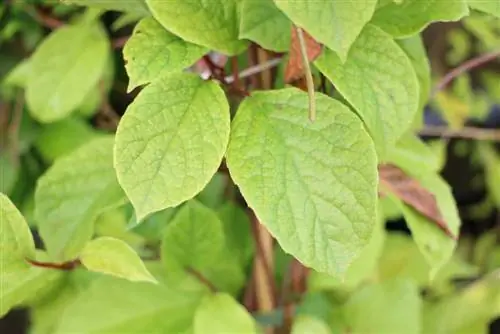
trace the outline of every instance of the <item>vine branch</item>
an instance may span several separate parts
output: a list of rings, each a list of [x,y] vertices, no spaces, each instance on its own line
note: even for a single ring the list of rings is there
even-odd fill
[[[427,126],[420,130],[419,131],[419,135],[426,136],[435,136],[443,138],[457,138],[477,140],[488,141],[500,142],[500,130],[486,129],[470,127],[465,127],[458,129],[452,129],[446,126]]]
[[[26,259],[27,262],[32,265],[36,267],[51,269],[63,270],[66,271],[73,270],[81,264],[80,260],[76,259],[71,261],[61,263],[57,263],[45,262],[28,259]]]

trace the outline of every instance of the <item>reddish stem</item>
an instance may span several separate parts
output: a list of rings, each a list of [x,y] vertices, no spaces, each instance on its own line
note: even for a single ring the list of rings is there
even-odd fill
[[[34,266],[43,268],[52,269],[63,270],[67,271],[72,270],[79,266],[81,263],[79,259],[77,259],[70,261],[62,263],[56,263],[44,262],[28,259],[26,259],[27,262]]]
[[[190,267],[187,267],[185,270],[190,274],[193,276],[210,289],[210,291],[214,293],[217,292],[217,289],[215,285],[210,281],[202,274],[198,271]]]

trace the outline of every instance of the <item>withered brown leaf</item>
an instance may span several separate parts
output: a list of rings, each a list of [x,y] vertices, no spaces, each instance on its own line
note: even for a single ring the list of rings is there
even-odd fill
[[[297,34],[296,28],[292,26],[291,41],[289,60],[285,69],[285,74],[284,79],[287,84],[298,79],[304,76],[304,67],[302,59],[299,40]],[[312,37],[305,31],[303,31],[306,44],[307,55],[310,62],[314,61],[321,53],[322,45],[320,44]]]

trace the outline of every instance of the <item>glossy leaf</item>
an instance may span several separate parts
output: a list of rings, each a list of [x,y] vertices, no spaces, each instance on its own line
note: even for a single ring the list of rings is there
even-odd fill
[[[82,251],[79,258],[84,266],[89,270],[119,277],[132,281],[143,281],[157,283],[156,279],[151,275],[140,258],[134,250],[123,241],[109,237],[100,237],[89,242]]]
[[[390,36],[373,25],[367,25],[352,47],[350,55],[345,64],[331,50],[325,49],[320,57],[316,60],[315,64],[319,69],[335,86],[342,95],[354,108],[363,120],[375,142],[379,156],[383,161],[386,153],[406,131],[412,123],[418,108],[419,100],[419,90],[417,78],[412,65],[407,56]]]
[[[226,294],[219,293],[214,295],[208,296],[201,302],[196,311],[194,319],[194,334],[218,333],[258,334],[256,324],[251,316],[242,305],[230,296]]]
[[[31,75],[29,77],[26,89],[26,100],[33,117],[42,123],[50,123],[64,118],[81,105],[88,92],[95,86],[102,75],[109,56],[109,43],[103,28],[96,23],[81,22],[75,25],[68,25],[53,32],[36,50],[30,60]]]
[[[191,65],[204,54],[208,52],[207,48],[187,42],[166,30],[154,18],[145,18],[138,23],[131,37],[127,42],[123,51],[125,62],[125,66],[130,79],[128,87],[128,91],[133,90],[137,86],[152,82],[157,79],[167,74],[171,73],[180,72]]]
[[[343,313],[351,333],[404,333],[417,334],[421,332],[421,325],[422,317],[421,310],[422,304],[417,286],[412,282],[407,280],[398,279],[392,281],[364,286],[349,298],[343,309]]]
[[[105,333],[149,333],[153,334],[174,333],[183,333],[191,327],[193,315],[201,297],[200,293],[179,292],[163,285],[129,281],[104,277],[92,283],[89,289],[80,295],[78,299],[65,308],[55,334],[78,333],[84,334]]]
[[[113,137],[107,136],[89,142],[70,154],[56,161],[43,176],[39,179],[35,194],[35,212],[36,218],[39,223],[40,232],[49,253],[53,258],[60,261],[73,260],[91,237],[93,233],[94,222],[99,214],[107,208],[124,202],[124,195],[117,181],[112,162],[112,155]]]
[[[250,207],[254,209],[259,219],[277,240],[285,251],[291,253],[307,266],[332,275],[342,275],[353,260],[368,242],[375,222],[376,212],[376,159],[373,144],[359,119],[342,104],[321,94],[317,94],[318,119],[312,124],[308,119],[308,95],[297,89],[285,89],[271,92],[255,92],[241,104],[234,121],[227,156],[227,163],[231,176],[240,189]]]
[[[119,181],[133,205],[139,222],[151,213],[170,207],[174,207],[193,197],[203,189],[218,169],[227,146],[229,134],[229,106],[223,91],[215,82],[206,82],[194,74],[172,74],[146,87],[128,108],[118,127],[114,152],[114,163]]]
[[[374,15],[372,22],[377,25],[390,34],[396,37],[408,37],[421,31],[431,23],[439,21],[445,22],[452,21],[457,21],[470,13],[467,5],[466,0],[456,0],[452,1],[444,0],[405,0],[399,3],[397,2],[391,2],[377,10]]]
[[[239,30],[239,38],[244,39],[252,40],[266,49],[278,52],[284,52],[289,50],[290,42],[290,33],[292,26],[291,22],[276,6],[272,0],[243,0],[241,4],[241,14]]]
[[[248,44],[246,41],[239,40],[239,6],[240,0],[212,0],[207,2],[198,0],[171,0],[167,2],[163,0],[145,0],[148,6],[153,15],[166,29],[179,36],[186,41],[197,44],[231,55],[237,54],[243,51]],[[189,16],[189,20],[185,19]]]
[[[184,267],[190,267],[197,270],[210,267],[218,258],[223,249],[225,243],[223,227],[221,222],[215,212],[194,200],[187,203],[181,208],[172,221],[166,228],[162,245],[162,260],[168,265],[172,263],[178,264]]]
[[[342,1],[318,0],[311,2],[299,0],[274,0],[277,6],[298,26],[305,29],[309,33],[317,40],[335,52],[343,63],[347,58],[348,52],[365,25],[371,18],[374,12],[377,1],[373,0]]]

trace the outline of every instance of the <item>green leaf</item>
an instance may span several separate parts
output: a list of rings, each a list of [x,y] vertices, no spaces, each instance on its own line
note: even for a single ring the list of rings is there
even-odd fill
[[[421,323],[422,319],[421,310],[422,304],[417,286],[410,281],[399,279],[378,284],[364,286],[349,298],[343,309],[343,313],[351,333],[355,334],[374,333],[401,333],[416,334],[421,333]]]
[[[471,8],[490,14],[499,18],[500,18],[500,1],[498,0],[467,0],[468,3]]]
[[[149,11],[146,5],[144,0],[129,0],[125,1],[109,0],[61,0],[63,3],[84,6],[94,7],[99,9],[108,10],[118,11],[129,12],[146,16],[150,15]]]
[[[0,152],[0,193],[5,193],[3,194],[9,195],[13,189],[18,179],[20,170],[18,166],[14,163],[8,153],[9,152]]]
[[[60,121],[52,123],[42,127],[38,136],[35,142],[35,146],[45,160],[50,163],[56,160],[56,159],[69,153],[98,136],[98,132],[94,131],[92,127],[84,121],[79,118],[70,117]],[[64,141],[60,139],[64,137]]]
[[[49,123],[64,118],[82,104],[88,92],[96,85],[104,70],[109,56],[109,43],[105,33],[101,26],[96,23],[87,23],[83,22],[75,25],[69,25],[56,30],[38,47],[30,60],[31,73],[26,88],[26,100],[33,117],[42,123]]]
[[[186,41],[204,46],[230,55],[234,55],[243,51],[249,43],[238,39],[239,11],[239,6],[240,0],[212,0],[207,2],[198,0],[171,0],[167,2],[163,0],[145,0],[148,6],[153,15],[166,29],[179,36]]]
[[[89,242],[82,251],[79,258],[84,266],[89,270],[119,277],[132,281],[141,281],[157,283],[156,279],[149,272],[140,258],[134,250],[123,241],[110,237],[100,237]]]
[[[376,145],[379,158],[383,161],[387,150],[394,145],[398,138],[402,136],[413,122],[419,103],[419,90],[417,78],[412,65],[407,56],[390,36],[373,25],[367,25],[351,48],[350,55],[345,64],[330,50],[324,49],[323,54],[316,60],[315,64],[319,69],[335,86],[342,95],[355,109],[365,123]]]
[[[410,60],[416,73],[419,84],[420,97],[419,102],[417,125],[419,127],[423,126],[423,110],[429,99],[431,88],[431,73],[430,64],[421,35],[416,35],[405,39],[401,39],[396,41],[398,44],[406,54]]]
[[[146,87],[128,108],[118,127],[114,152],[114,163],[119,181],[135,208],[137,219],[140,221],[149,214],[169,207],[173,207],[193,197],[203,189],[218,169],[227,146],[229,135],[229,106],[223,91],[216,83],[204,81],[194,74],[172,74]]]
[[[196,311],[194,319],[194,334],[219,333],[258,334],[256,323],[246,309],[230,296],[222,293],[218,293],[207,297],[202,301]]]
[[[303,334],[307,333],[322,334],[328,334],[332,333],[330,329],[326,323],[321,320],[311,316],[299,316],[294,321],[292,329],[291,334]]]
[[[376,173],[376,158],[373,144],[356,115],[339,102],[321,94],[316,94],[318,117],[313,124],[308,119],[308,95],[296,88],[265,92],[255,92],[241,104],[234,121],[227,156],[227,164],[233,179],[239,187],[249,206],[254,209],[259,219],[278,241],[284,250],[298,258],[302,263],[315,269],[333,275],[342,275],[350,264],[368,242],[375,223],[377,178]]]
[[[241,7],[241,19],[239,29],[239,38],[243,39],[247,39],[255,42],[266,49],[278,52],[283,52],[288,51],[290,47],[292,23],[276,6],[272,0],[242,0]]]
[[[89,142],[71,153],[56,161],[48,171],[39,179],[35,194],[35,215],[39,224],[40,232],[49,253],[53,258],[62,261],[72,260],[77,257],[80,251],[91,238],[95,220],[102,211],[123,202],[124,195],[117,181],[112,162],[113,137],[107,136]]]
[[[339,58],[343,63],[348,57],[348,53],[351,47],[360,34],[364,26],[371,18],[374,12],[378,0],[339,1],[323,0],[318,0],[311,2],[300,0],[274,0],[277,6],[297,25],[303,28],[317,40],[335,52]]]
[[[480,143],[479,146],[479,151],[483,160],[485,175],[486,186],[488,191],[490,195],[493,199],[497,208],[500,208],[500,157],[497,153],[495,149],[491,144],[487,143]]]
[[[31,69],[30,62],[29,58],[26,58],[21,61],[11,70],[9,72],[1,82],[2,86],[9,87],[25,88],[26,84],[31,73]]]
[[[406,170],[414,170],[434,172],[438,172],[442,166],[441,162],[443,158],[439,155],[446,153],[434,150],[415,135],[411,133],[407,133],[397,142],[395,147],[388,153],[388,161],[397,161],[398,165]]]
[[[123,51],[127,72],[130,78],[128,88],[129,93],[137,86],[152,82],[158,78],[170,73],[179,72],[192,65],[195,61],[208,52],[207,48],[187,42],[166,30],[154,18],[145,18],[139,22],[135,28],[131,38],[127,42]]]
[[[227,189],[227,183],[231,181],[228,180],[228,176],[223,173],[217,172],[212,178],[202,191],[196,196],[196,199],[205,205],[211,208],[216,209],[220,207],[226,200],[225,196],[225,192]]]
[[[173,263],[199,270],[209,267],[218,260],[218,257],[223,250],[225,243],[224,234],[222,224],[215,212],[196,201],[192,200],[187,203],[181,208],[172,221],[166,228],[162,246],[162,259],[167,266]]]
[[[390,34],[396,37],[407,37],[415,34],[421,31],[433,22],[442,21],[442,22],[457,21],[469,14],[469,10],[465,0],[456,0],[452,1],[446,0],[405,0],[398,3],[394,2],[390,3],[380,8],[375,12],[372,22],[377,25]]]
[[[0,192],[0,254],[2,254],[1,260],[2,266],[13,261],[24,261],[24,258],[34,258],[35,254],[35,247],[33,237],[27,223],[24,218],[7,196]]]
[[[67,306],[61,317],[57,330],[52,333],[59,334],[75,333],[84,334],[107,333],[145,333],[152,334],[175,333],[184,333],[191,325],[195,309],[201,298],[200,293],[193,293],[181,292],[162,285],[138,282],[131,282],[108,277],[104,277],[93,282],[89,289],[80,295],[78,299]]]
[[[61,271],[30,266],[26,261],[19,259],[16,261],[11,261],[4,259],[4,254],[11,254],[4,250],[4,240],[0,240],[1,244],[0,255],[2,253],[0,265],[0,318],[2,318],[8,311],[17,306],[25,305],[45,294],[59,284],[59,282],[63,275]],[[1,229],[3,235],[5,230]],[[3,223],[3,216],[0,222]]]

